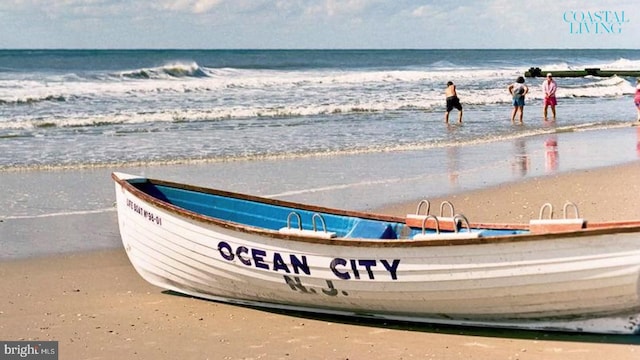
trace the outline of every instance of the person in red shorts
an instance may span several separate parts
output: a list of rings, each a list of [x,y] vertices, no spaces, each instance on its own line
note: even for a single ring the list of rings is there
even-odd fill
[[[544,98],[543,103],[543,115],[544,121],[548,120],[547,113],[548,115],[548,108],[551,107],[552,117],[554,122],[556,119],[556,108],[557,102],[556,95],[557,85],[553,78],[551,73],[548,73],[544,82],[543,85]]]

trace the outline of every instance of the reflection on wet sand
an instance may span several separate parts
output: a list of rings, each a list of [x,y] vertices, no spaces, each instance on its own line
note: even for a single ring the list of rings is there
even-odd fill
[[[555,172],[558,168],[558,162],[559,158],[557,136],[553,135],[546,139],[544,144],[545,146],[545,168],[546,172],[550,173],[551,172]]]
[[[520,137],[519,139],[515,139],[514,143],[515,147],[514,152],[514,160],[512,163],[512,172],[522,177],[526,176],[529,169],[530,161],[526,146],[526,141]]]
[[[450,185],[457,185],[459,180],[459,146],[448,147],[446,152],[447,156],[447,168]]]
[[[639,158],[640,156],[640,126],[637,126],[636,128],[637,140],[636,151]]]

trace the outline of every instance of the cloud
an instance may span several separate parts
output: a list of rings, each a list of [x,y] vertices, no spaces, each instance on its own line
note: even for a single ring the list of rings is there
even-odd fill
[[[640,18],[636,0],[620,0],[608,2],[601,0],[539,0],[526,2],[509,0],[450,0],[445,2],[436,0],[144,0],[0,0],[0,27],[4,27],[4,36],[0,38],[0,47],[44,46],[49,47],[99,46],[104,47],[157,47],[330,48],[368,47],[373,48],[442,48],[585,47],[616,47],[637,48]],[[562,14],[571,11],[626,11],[625,18],[629,19],[619,36],[574,35]]]
[[[333,16],[339,14],[343,14],[358,13],[364,9],[368,5],[369,1],[363,0],[348,0],[344,1],[336,0],[326,0],[326,8],[328,16]]]
[[[161,6],[166,10],[188,12],[196,14],[201,14],[206,13],[213,9],[219,5],[224,1],[222,0],[166,0],[160,2]]]
[[[44,14],[49,18],[77,18],[79,21],[86,17],[106,17],[116,15],[120,16],[138,9],[141,3],[148,0],[133,0],[129,1],[125,0],[4,0],[0,5],[0,9],[5,8],[7,12],[15,13],[27,16],[31,14]]]
[[[304,13],[311,15],[317,14],[332,17],[341,15],[358,14],[376,1],[370,0],[326,0],[318,4],[314,4],[304,5],[306,9]]]
[[[411,16],[416,17],[427,17],[431,16],[438,11],[436,9],[434,6],[428,5],[424,5],[416,8],[412,11],[411,12]]]

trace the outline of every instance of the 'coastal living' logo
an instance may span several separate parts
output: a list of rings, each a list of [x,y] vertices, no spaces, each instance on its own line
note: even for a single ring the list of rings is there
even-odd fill
[[[625,17],[625,11],[618,11],[604,10],[594,11],[568,10],[563,13],[563,21],[569,24],[569,34],[621,34],[623,29],[623,25],[629,22],[629,18]]]

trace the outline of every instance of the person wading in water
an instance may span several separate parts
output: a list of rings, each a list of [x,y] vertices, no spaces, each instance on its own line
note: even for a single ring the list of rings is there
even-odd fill
[[[459,99],[457,95],[456,88],[452,81],[449,81],[445,90],[446,102],[445,123],[449,123],[449,114],[454,107],[459,111],[458,123],[462,123],[462,119],[463,113],[462,106]]]

